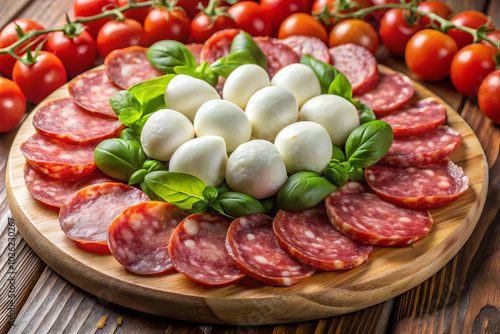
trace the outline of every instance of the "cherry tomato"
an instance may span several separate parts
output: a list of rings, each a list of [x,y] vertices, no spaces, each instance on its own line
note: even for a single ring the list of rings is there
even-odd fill
[[[441,80],[447,77],[450,73],[450,67],[454,56],[458,50],[456,43],[450,36],[436,30],[430,29],[425,29],[418,32],[408,41],[405,52],[405,60],[407,65],[410,70],[423,80],[434,81]]]
[[[20,26],[23,32],[27,33],[26,32],[34,30],[44,30],[44,27],[32,20],[28,19],[19,19],[8,24],[4,28],[0,33],[0,48],[4,48],[9,46],[16,42],[18,39],[16,28],[16,24]],[[12,72],[16,59],[6,54],[2,54],[4,55],[0,55],[0,71],[7,77],[12,78]],[[44,40],[46,35],[42,35],[30,40],[32,41],[38,37],[38,42],[31,47],[33,51],[39,43]],[[16,52],[24,48],[28,43],[26,43],[17,48]]]
[[[214,23],[211,22],[211,18],[203,12],[199,12],[195,17],[191,23],[191,30],[190,41],[196,43],[204,43],[212,34],[216,32],[224,29],[228,29],[237,28],[237,24],[232,18],[225,16],[217,16]]]
[[[185,13],[176,9],[156,8],[147,15],[144,25],[144,31],[145,29],[150,45],[159,41],[168,39],[175,40],[184,43],[188,41],[190,30],[191,22]]]
[[[433,13],[441,17],[446,19],[450,16],[452,12],[450,8],[444,3],[440,1],[434,1],[424,1],[419,4],[417,8],[419,10],[428,13]],[[429,26],[431,22],[430,18],[423,16],[419,22],[423,27]],[[437,25],[440,26],[439,22],[436,22]]]
[[[315,0],[311,10],[311,14],[319,14],[324,11],[324,7],[327,6],[327,11],[332,13],[335,9],[335,4],[338,3],[338,0]],[[343,20],[336,20],[335,18],[331,18],[326,22],[322,22],[326,29],[329,34],[335,24]],[[357,3],[360,7],[365,8],[370,6],[370,0],[353,0],[351,1]],[[360,9],[358,8],[353,8],[349,10],[339,10],[338,13],[343,14],[353,12]],[[367,19],[367,17],[364,18]]]
[[[286,18],[295,13],[307,13],[308,5],[305,0],[261,0],[261,6],[271,20],[273,28],[273,34],[276,36],[282,23]]]
[[[399,4],[401,0],[370,0],[370,6],[384,5],[387,4]],[[371,16],[375,21],[380,22],[387,11],[390,11],[387,9],[378,9],[380,10],[376,10],[371,13]],[[408,4],[411,0],[405,0]]]
[[[488,27],[493,29],[493,24],[491,23],[491,19],[482,13],[475,11],[465,11],[456,15],[450,19],[450,22],[456,25],[461,26],[469,27],[475,29],[480,27],[489,23]],[[455,29],[450,29],[448,33],[457,43],[457,45],[460,49],[466,45],[473,43],[473,37],[466,32]]]
[[[123,13],[126,18],[134,19],[143,25],[148,14],[152,7],[150,5],[149,7],[145,7],[126,11]],[[128,4],[129,0],[117,0],[119,7],[122,7]],[[149,0],[135,0],[135,2],[144,2]]]
[[[102,13],[103,10],[112,9],[118,7],[117,0],[75,0],[73,7],[74,11],[75,17],[87,17],[96,15]],[[93,37],[96,38],[100,29],[105,23],[110,21],[110,18],[105,18],[84,24]]]
[[[374,28],[366,21],[355,19],[348,20],[345,20],[336,24],[330,33],[329,38],[329,46],[332,47],[343,44],[352,43],[362,46],[369,50],[373,54],[375,54],[379,43],[378,36]]]
[[[25,112],[26,106],[26,102],[23,93],[17,84],[10,80],[2,77],[0,77],[0,120],[1,118],[0,127],[0,132],[7,132],[14,129],[21,121]]]
[[[272,34],[272,24],[270,19],[258,3],[250,1],[243,1],[237,3],[229,8],[228,12],[236,22],[238,27],[253,36],[268,36]]]
[[[324,27],[315,19],[310,14],[302,13],[295,13],[290,16],[284,20],[280,27],[278,34],[278,38],[283,39],[290,36],[295,35],[301,35],[315,37],[321,40],[326,44],[328,44],[328,36]]]
[[[106,23],[100,30],[97,39],[97,46],[100,54],[105,57],[112,51],[118,49],[125,48],[129,46],[148,46],[148,42],[146,33],[142,27],[137,21],[130,19],[126,19],[123,21],[111,21]]]
[[[477,96],[479,87],[483,79],[490,73],[495,70],[496,64],[493,57],[497,54],[498,50],[496,48],[480,43],[475,43],[464,47],[457,52],[451,64],[450,77],[455,88],[461,93],[468,96]]]
[[[484,79],[479,88],[478,93],[478,103],[481,110],[486,116],[496,124],[500,124],[500,69],[492,72]]]
[[[207,6],[209,2],[209,0],[178,0],[176,5],[182,7],[185,11],[190,20],[194,20],[193,19],[200,11],[198,4],[201,3],[203,7]]]
[[[72,78],[93,66],[98,54],[96,40],[91,36],[89,32],[85,30],[77,36],[73,38],[64,35],[63,31],[59,31],[52,33],[47,43],[47,51],[54,53],[61,61],[64,65],[69,78]]]
[[[40,102],[51,93],[67,82],[67,75],[63,63],[53,54],[49,52],[41,51],[40,52],[34,64],[27,66],[20,61],[16,61],[13,71],[13,80],[21,89],[27,100],[33,103],[38,103]]]
[[[383,17],[380,23],[379,31],[381,40],[391,54],[400,55],[404,55],[406,45],[410,38],[418,31],[422,29],[421,24],[409,25],[406,21],[404,15],[404,10],[399,8],[395,8],[388,11]]]
[[[487,37],[488,37],[493,40],[498,42],[499,40],[500,42],[500,30],[494,30],[487,33]],[[488,45],[492,45],[491,43],[485,40],[481,40],[481,43]]]

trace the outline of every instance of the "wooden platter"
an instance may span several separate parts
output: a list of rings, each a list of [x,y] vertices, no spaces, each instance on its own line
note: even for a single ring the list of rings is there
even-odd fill
[[[446,107],[449,125],[463,135],[462,147],[449,157],[462,168],[470,178],[471,185],[467,192],[458,200],[447,206],[431,211],[435,224],[427,237],[410,246],[402,248],[375,247],[369,262],[355,269],[343,272],[318,272],[306,281],[291,287],[279,287],[267,286],[249,277],[225,288],[209,288],[191,281],[179,273],[151,277],[141,276],[127,272],[111,255],[97,255],[80,250],[59,228],[58,213],[42,205],[29,194],[25,186],[22,172],[25,160],[19,149],[21,144],[35,132],[32,123],[33,114],[48,101],[68,96],[67,87],[63,86],[39,105],[22,125],[12,145],[7,168],[6,189],[10,208],[22,235],[37,254],[60,275],[77,286],[102,299],[144,312],[179,319],[200,322],[246,325],[274,324],[318,319],[348,313],[374,305],[394,297],[410,289],[430,277],[446,264],[460,249],[472,233],[484,206],[488,183],[488,172],[486,159],[479,141],[467,123],[450,107],[442,100],[414,81],[416,93],[414,100],[433,96]],[[391,72],[388,68],[379,65],[380,72]]]

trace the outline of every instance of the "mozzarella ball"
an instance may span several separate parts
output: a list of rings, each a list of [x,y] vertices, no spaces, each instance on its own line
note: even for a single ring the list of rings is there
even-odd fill
[[[166,106],[170,109],[176,110],[186,116],[191,121],[193,121],[196,113],[201,105],[207,101],[221,98],[215,88],[205,81],[200,79],[195,78],[188,75],[182,75],[182,74],[174,76],[167,86],[165,97]]]
[[[298,105],[292,93],[285,88],[274,86],[269,86],[257,91],[249,100],[245,111],[252,125],[252,134],[255,138],[267,140],[273,142],[278,132],[286,126],[297,121],[298,115]]]
[[[263,140],[253,140],[239,146],[230,156],[227,163],[226,172],[226,182],[232,190],[244,193],[256,199],[260,199],[268,197],[276,193],[283,185],[287,179],[287,174],[285,165],[277,148],[270,142]]]
[[[319,80],[313,70],[301,63],[295,63],[284,67],[277,72],[273,77],[271,81],[271,85],[286,88],[295,96],[298,106],[301,107],[305,102],[313,97],[321,94],[321,88]]]
[[[222,94],[224,99],[233,102],[242,109],[245,109],[249,98],[258,90],[265,87],[270,86],[270,80],[267,71],[260,66],[255,64],[244,64],[232,71],[225,82]]]
[[[340,96],[327,94],[317,96],[307,101],[300,110],[299,119],[301,121],[313,121],[323,126],[329,133],[332,143],[337,146],[344,145],[349,135],[354,129],[360,125],[359,117],[357,110],[353,104]]]
[[[224,141],[220,136],[205,136],[193,139],[186,142],[179,147],[172,156],[169,165],[169,171],[181,172],[193,175],[201,179],[206,185],[217,186],[224,180],[226,166],[228,158]]]
[[[199,137],[209,135],[214,135],[222,137],[226,144],[227,151],[231,152],[236,149],[239,145],[249,140],[251,135],[252,129],[249,119],[243,110],[235,104],[231,102],[223,100],[211,100],[203,104],[198,111],[194,120],[194,126],[195,134]]]
[[[194,137],[194,132],[193,125],[187,117],[177,111],[169,109],[162,109],[157,111],[151,116],[148,119],[144,125],[141,135],[141,144],[146,154],[151,158],[162,161],[168,161],[176,149],[182,144]]]
[[[331,159],[332,153],[332,143],[329,135],[325,128],[314,122],[305,121],[291,124],[286,127],[278,133],[274,143],[280,153],[283,160],[286,166],[288,173],[293,173],[301,171],[313,171],[321,174]]]

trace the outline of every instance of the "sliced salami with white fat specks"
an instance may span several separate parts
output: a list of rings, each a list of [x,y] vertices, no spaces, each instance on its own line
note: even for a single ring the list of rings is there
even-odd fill
[[[193,43],[189,44],[186,44],[186,48],[192,53],[198,65],[201,64],[201,51],[203,47],[204,44],[200,43]]]
[[[99,113],[111,117],[118,118],[118,116],[112,109],[109,102],[110,97],[120,90],[120,88],[110,82],[103,68],[86,71],[68,83],[68,88],[70,96],[77,105],[91,112]]]
[[[462,140],[461,134],[447,126],[441,126],[431,131],[420,136],[394,137],[391,147],[387,153],[378,163],[387,166],[420,166],[438,163],[448,156],[451,153],[459,148]]]
[[[115,219],[109,228],[108,235],[108,244],[111,252],[117,261],[130,271],[138,274],[149,275],[158,274],[166,272],[173,268],[168,251],[169,241],[174,230],[182,220],[188,216],[189,212],[178,208],[165,202],[153,201],[136,204],[126,209]]]
[[[138,83],[148,80],[156,78],[163,75],[163,73],[153,67],[146,56],[147,48],[136,46],[132,46],[127,48],[115,50],[108,54],[105,59],[105,67],[106,73],[110,81],[122,89],[127,89]]]
[[[105,139],[118,136],[124,126],[119,120],[89,112],[75,104],[69,97],[62,99],[51,101],[42,106],[36,113],[33,119],[33,125],[40,134],[71,143],[83,143],[93,141],[99,142]]]
[[[243,278],[244,274],[233,264],[225,247],[225,242],[228,230],[232,220],[219,214],[211,213],[200,213],[189,216],[180,223],[174,231],[170,240],[169,249],[169,254],[174,268],[188,277],[202,284],[210,286],[223,286],[231,284]]]
[[[235,263],[244,273],[265,283],[273,285],[284,286],[289,286],[297,284],[309,277],[314,273],[315,269],[297,260],[286,253],[280,246],[273,231],[273,218],[262,214],[253,214],[236,218],[232,223],[228,232],[226,245],[230,255]]]
[[[299,60],[306,54],[308,54],[313,57],[327,64],[331,64],[331,59],[328,47],[324,42],[319,39],[315,37],[306,36],[298,35],[292,35],[280,41],[288,46],[296,53]]]
[[[323,203],[307,210],[295,212],[279,211],[273,221],[273,226],[274,232],[280,245],[288,254],[302,262],[314,267],[324,270],[344,270],[356,267],[367,261],[373,247],[370,245],[366,245],[353,240],[337,231],[330,222]]]
[[[231,49],[232,42],[234,38],[240,31],[239,29],[225,29],[215,33],[204,43],[200,53],[200,63],[207,61],[208,63],[212,63],[216,60],[229,54]]]
[[[369,186],[381,197],[393,203],[411,208],[426,209],[436,208],[446,205],[459,198],[469,188],[469,178],[464,172],[462,168],[456,165],[447,158],[440,164],[435,164],[426,166],[399,168],[376,165],[365,168],[365,178]]]
[[[342,233],[359,242],[379,246],[406,246],[420,240],[428,234],[432,226],[433,221],[429,212],[425,210],[419,210],[406,208],[395,205],[380,198],[361,183],[351,181],[338,190],[327,197],[325,201],[328,216],[334,227]]]
[[[267,64],[267,71],[272,79],[273,75],[282,68],[293,63],[297,63],[299,59],[294,51],[289,47],[277,39],[270,37],[254,37],[253,39],[266,56]]]

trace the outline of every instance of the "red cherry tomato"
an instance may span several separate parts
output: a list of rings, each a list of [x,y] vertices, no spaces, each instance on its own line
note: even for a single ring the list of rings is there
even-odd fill
[[[338,0],[315,0],[311,10],[311,14],[318,14],[324,11],[324,7],[327,6],[327,12],[331,12],[335,10],[335,4],[338,3]],[[322,22],[326,29],[329,34],[335,24],[343,20],[336,20],[335,18],[331,18],[326,22]],[[366,8],[370,6],[370,0],[351,0],[363,8]],[[353,9],[343,11],[343,10],[337,11],[341,14],[352,12],[360,9],[358,8],[351,8]],[[367,17],[364,18],[367,19]]]
[[[302,13],[297,13],[291,15],[283,21],[279,29],[278,38],[283,39],[290,36],[295,35],[301,35],[315,37],[321,40],[326,44],[328,44],[328,36],[324,27],[315,19],[310,14]]]
[[[16,61],[13,71],[13,80],[21,89],[27,100],[33,103],[38,103],[59,87],[66,83],[67,77],[63,63],[53,54],[49,52],[41,51],[40,52],[34,64],[28,66],[23,64],[20,60]]]
[[[118,7],[117,0],[75,0],[73,7],[74,11],[75,17],[87,17],[96,15],[102,13],[103,10],[112,9]],[[105,18],[84,24],[93,37],[96,38],[100,29],[105,23],[110,21],[110,18]]]
[[[410,70],[423,80],[434,81],[441,80],[447,77],[450,73],[450,67],[454,56],[458,49],[455,41],[449,36],[436,30],[430,29],[425,29],[418,32],[411,38],[407,44],[405,52],[405,60],[407,65]]]
[[[185,11],[190,20],[194,20],[193,19],[200,11],[198,4],[201,3],[203,7],[207,6],[209,2],[209,0],[178,0],[176,5],[182,7]]]
[[[434,1],[424,1],[419,4],[417,8],[419,10],[428,13],[433,13],[441,17],[446,19],[450,16],[452,12],[450,8],[444,3],[440,1]],[[429,26],[431,22],[430,18],[423,16],[419,22],[423,27]],[[438,22],[435,23],[439,26],[441,25]]]
[[[494,30],[487,33],[487,37],[488,37],[494,41],[500,41],[500,30]],[[481,40],[481,43],[488,45],[492,45],[491,43],[485,40]]]
[[[66,37],[62,31],[58,31],[53,33],[52,33],[47,43],[47,51],[51,52],[57,56],[65,66],[66,72],[70,79],[92,67],[98,55],[96,40],[91,36],[89,32],[84,31],[74,38]]]
[[[421,25],[419,23],[410,26],[405,19],[404,14],[404,10],[399,8],[395,8],[388,11],[381,20],[379,30],[381,40],[391,54],[400,55],[404,55],[406,45],[410,38],[418,31],[422,29]]]
[[[10,80],[2,77],[0,77],[0,120],[1,118],[0,127],[0,132],[7,132],[14,129],[21,121],[25,112],[26,106],[26,102],[23,93],[17,84]]]
[[[475,43],[464,47],[456,53],[451,64],[450,77],[455,88],[462,94],[470,96],[477,96],[479,87],[484,78],[495,69],[496,64],[493,57],[499,52],[496,48],[480,43]]]
[[[352,43],[362,46],[369,50],[373,54],[375,54],[377,50],[379,42],[377,33],[373,27],[366,21],[355,19],[351,19],[349,20],[345,20],[336,24],[330,33],[329,38],[329,46],[332,47],[343,44]]]
[[[250,1],[243,1],[237,3],[229,8],[228,12],[236,22],[238,27],[253,36],[268,36],[272,34],[272,24],[270,19],[258,3]]]
[[[4,48],[9,46],[16,42],[18,39],[16,28],[16,24],[20,26],[23,32],[27,33],[26,32],[34,30],[44,30],[44,27],[32,20],[28,19],[19,19],[8,24],[4,28],[0,33],[0,48]],[[0,55],[0,71],[7,77],[12,78],[12,72],[16,59],[6,54],[2,54],[4,55]],[[46,35],[42,35],[30,40],[32,41],[38,38],[38,42],[31,47],[33,51],[41,41],[45,39]],[[26,43],[17,48],[16,52],[23,49],[28,43]]]
[[[191,22],[184,12],[176,9],[171,10],[164,8],[156,8],[147,15],[144,25],[144,31],[145,29],[150,45],[159,41],[168,39],[175,40],[184,43],[188,41],[190,30]]]
[[[273,34],[277,35],[279,29],[282,23],[286,18],[295,13],[307,13],[308,5],[305,0],[261,0],[261,6],[271,20],[273,28]]]
[[[216,32],[224,29],[228,29],[237,28],[237,24],[232,18],[225,16],[218,16],[212,25],[211,18],[204,13],[200,11],[195,17],[191,23],[191,30],[190,41],[196,43],[203,43],[211,36]]]
[[[123,21],[111,21],[106,23],[99,32],[97,39],[97,46],[100,54],[105,57],[112,51],[118,49],[125,48],[129,46],[148,46],[148,42],[146,33],[142,27],[137,21],[130,19],[126,19]]]
[[[401,0],[370,0],[370,6],[384,5],[387,4],[399,4]],[[388,10],[389,9],[380,9],[372,12],[370,16],[374,18],[374,20],[380,23],[383,17]],[[411,0],[405,0],[408,4]]]
[[[123,13],[126,18],[134,19],[143,25],[148,14],[152,7],[148,5],[148,7],[139,8],[126,11]],[[123,7],[128,4],[129,0],[118,0],[117,2],[119,6],[119,7]],[[135,2],[144,2],[149,0],[135,0]]]
[[[482,13],[475,11],[465,11],[454,16],[450,20],[454,25],[469,27],[475,29],[480,27],[489,23],[488,27],[493,29],[493,25],[491,19]],[[457,43],[457,45],[460,49],[466,45],[473,43],[473,37],[466,32],[455,29],[450,29],[448,33]]]
[[[478,103],[481,110],[486,116],[496,124],[500,124],[500,69],[492,72],[484,79],[479,88],[478,93]]]

